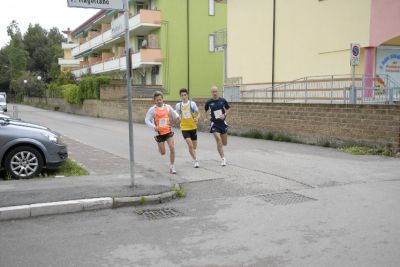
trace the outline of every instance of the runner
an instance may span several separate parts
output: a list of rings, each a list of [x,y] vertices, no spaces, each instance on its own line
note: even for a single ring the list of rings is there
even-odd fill
[[[205,107],[206,114],[210,114],[208,112],[210,109],[211,119],[211,125],[210,132],[213,133],[215,139],[217,144],[217,148],[220,156],[221,156],[221,166],[226,166],[226,160],[223,147],[227,145],[227,132],[228,126],[225,120],[229,112],[230,107],[228,103],[225,99],[218,96],[218,87],[212,85],[211,90],[212,98],[206,102]],[[208,115],[206,115],[206,121],[210,120],[209,119]]]
[[[180,121],[179,115],[175,112],[171,106],[163,103],[163,94],[157,90],[153,95],[155,105],[151,107],[148,111],[146,115],[145,121],[146,125],[154,129],[156,135],[154,137],[158,145],[158,149],[161,155],[165,155],[166,151],[165,146],[165,141],[168,144],[170,152],[170,174],[176,174],[176,170],[174,165],[175,159],[175,154],[174,139],[173,137],[174,133],[171,128],[170,118],[171,119]]]
[[[199,168],[199,163],[196,156],[197,140],[197,123],[201,113],[198,112],[198,108],[195,102],[189,99],[189,94],[187,89],[183,88],[179,91],[182,102],[176,104],[176,112],[180,115],[181,121],[180,125],[183,137],[188,145],[189,152],[193,160],[193,165],[195,168]]]

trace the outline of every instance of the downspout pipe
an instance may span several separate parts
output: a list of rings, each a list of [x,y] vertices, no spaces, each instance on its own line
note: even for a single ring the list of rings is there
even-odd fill
[[[190,5],[189,7],[190,0],[187,0],[187,89],[190,94]]]
[[[271,79],[272,87],[271,102],[274,102],[274,94],[275,76],[275,42],[276,36],[275,38],[276,26],[276,0],[273,0],[273,27],[272,46],[272,68]]]

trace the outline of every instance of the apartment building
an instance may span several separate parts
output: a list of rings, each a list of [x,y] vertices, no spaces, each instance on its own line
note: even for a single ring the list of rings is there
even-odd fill
[[[78,46],[78,45],[74,40],[71,35],[71,31],[68,27],[68,30],[62,31],[66,36],[67,38],[67,42],[61,44],[62,48],[64,52],[63,58],[58,58],[58,63],[60,66],[61,71],[66,72],[70,72],[76,70],[80,68],[80,61],[79,59],[75,59],[72,55],[72,49]]]
[[[132,61],[133,85],[150,91],[159,90],[164,91],[167,99],[179,99],[178,91],[183,87],[189,88],[192,97],[200,98],[209,96],[209,89],[213,84],[223,87],[223,53],[210,49],[209,38],[210,34],[226,27],[226,4],[213,0],[137,0],[129,2],[129,17],[130,41],[132,48]],[[123,21],[123,12],[101,10],[70,33],[73,44],[63,45],[67,54],[67,47],[71,47],[71,54],[74,59],[79,61],[79,68],[71,72],[77,77],[89,74],[105,74],[110,75],[117,79],[124,79],[126,68],[124,33],[113,37],[112,28]]]
[[[303,77],[323,75],[350,75],[352,70],[350,64],[350,43],[357,43],[361,45],[361,55],[360,64],[356,69],[357,74],[374,75],[388,75],[400,84],[400,1],[396,0],[258,0],[245,1],[241,0],[228,0],[228,11],[227,71],[227,76],[233,81],[242,83],[247,89],[256,88],[259,83],[267,85],[289,82]]]

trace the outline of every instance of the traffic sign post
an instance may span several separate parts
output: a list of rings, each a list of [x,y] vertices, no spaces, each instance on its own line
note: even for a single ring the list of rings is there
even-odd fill
[[[129,30],[129,0],[67,0],[68,3],[68,7],[87,8],[101,9],[112,10],[124,11],[124,16],[125,46],[126,68],[126,75],[128,95],[128,116],[129,138],[129,146],[130,164],[131,186],[134,187],[134,180],[135,176],[134,167],[134,144],[132,110],[133,112],[132,95],[131,74],[132,66],[131,49],[130,45]],[[114,37],[122,33],[120,25],[116,24],[114,31]]]
[[[355,85],[355,67],[359,65],[360,63],[360,57],[361,47],[359,44],[353,43],[352,43],[350,47],[350,64],[352,67],[352,85],[350,95],[350,103],[352,104],[356,104],[357,102],[357,93]]]

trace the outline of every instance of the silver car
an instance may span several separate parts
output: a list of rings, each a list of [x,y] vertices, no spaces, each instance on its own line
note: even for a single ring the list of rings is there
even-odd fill
[[[0,95],[0,109],[5,112],[7,112],[7,107],[6,98],[2,95]]]
[[[35,176],[41,172],[44,167],[49,168],[54,168],[60,166],[68,157],[67,147],[62,142],[58,134],[45,127],[16,120],[0,117],[0,168],[4,168],[10,175],[17,179],[24,178],[30,178]]]

